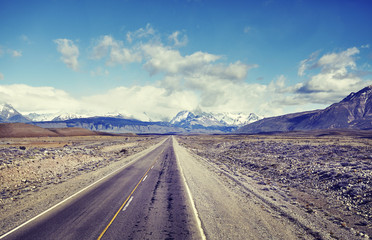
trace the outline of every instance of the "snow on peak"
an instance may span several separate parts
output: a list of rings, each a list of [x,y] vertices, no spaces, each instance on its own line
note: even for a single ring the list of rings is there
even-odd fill
[[[81,118],[82,118],[86,117],[78,114],[70,113],[60,113],[60,114],[52,119],[52,121],[63,121],[67,120]]]
[[[194,114],[189,111],[182,111],[178,113],[170,122],[171,124],[175,124],[183,121],[187,119],[189,116],[194,117]]]
[[[253,113],[247,114],[243,113],[239,112],[241,113],[219,113],[215,114],[216,118],[223,122],[227,125],[234,126],[243,126],[261,119],[262,118]]]
[[[58,112],[60,113],[30,113],[26,115],[25,116],[35,122],[52,121],[61,121],[78,118],[83,118],[88,116],[74,113]]]
[[[13,116],[16,115],[21,114],[17,112],[12,106],[12,105],[5,103],[0,105],[0,114],[2,118],[8,119]]]
[[[15,109],[12,106],[12,105],[5,103],[1,104],[0,105],[0,121],[3,122],[29,122],[29,119],[25,117]]]
[[[180,125],[201,125],[206,127],[211,126],[242,126],[251,123],[260,119],[262,119],[253,113],[248,114],[240,113],[209,113],[203,112],[199,109],[192,112],[188,111],[182,111],[177,114],[170,122],[171,124]]]

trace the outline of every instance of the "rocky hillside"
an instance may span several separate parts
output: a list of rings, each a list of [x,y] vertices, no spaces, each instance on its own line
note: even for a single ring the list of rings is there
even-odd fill
[[[341,101],[341,102],[333,104],[325,109],[284,115],[282,116],[267,118],[261,120],[247,125],[237,130],[238,133],[282,132],[285,131],[304,130],[325,129],[372,129],[372,85],[367,87],[366,87],[356,93],[352,93]]]

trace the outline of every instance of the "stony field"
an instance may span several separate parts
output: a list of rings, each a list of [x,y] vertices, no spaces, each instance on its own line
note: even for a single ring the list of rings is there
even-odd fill
[[[256,135],[231,135],[211,136],[202,135],[198,136],[186,136],[178,137],[180,144],[189,149],[196,154],[233,174],[242,174],[251,178],[261,185],[263,190],[272,191],[276,189],[285,190],[287,202],[304,208],[308,214],[316,214],[321,211],[330,220],[336,223],[342,228],[347,228],[359,235],[372,236],[372,139],[347,136],[296,136],[274,135],[270,136]]]

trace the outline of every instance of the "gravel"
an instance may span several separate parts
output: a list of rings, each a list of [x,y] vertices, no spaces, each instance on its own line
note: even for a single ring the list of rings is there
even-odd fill
[[[263,192],[285,190],[284,195],[294,205],[298,205],[305,209],[308,214],[313,214],[317,212],[322,212],[332,221],[342,228],[347,228],[351,231],[355,231],[355,235],[362,234],[364,238],[372,235],[372,140],[346,136],[318,137],[266,136],[261,135],[253,136],[235,136],[231,135],[213,136],[199,135],[201,136],[186,136],[178,137],[180,144],[189,149],[195,154],[211,162],[219,168],[235,177],[239,176],[248,177],[262,187]]]

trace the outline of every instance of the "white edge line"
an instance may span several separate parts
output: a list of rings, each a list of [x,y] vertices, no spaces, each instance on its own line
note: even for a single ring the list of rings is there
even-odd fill
[[[52,210],[60,205],[76,196],[87,189],[98,183],[104,179],[108,177],[118,171],[125,167],[132,162],[130,162],[112,172],[86,187],[77,192],[69,197],[65,199],[53,206],[36,216],[29,220],[17,227],[13,229],[7,233],[1,236],[0,235],[0,239],[1,239],[8,235],[24,226],[38,218],[43,215]]]
[[[146,175],[143,180],[143,183],[145,181],[148,175]]]
[[[124,212],[127,208],[133,199],[133,196],[131,196],[131,197],[125,206],[122,211]]]
[[[117,169],[105,176],[93,183],[77,192],[69,197],[65,199],[53,206],[41,213],[22,224],[6,233],[4,235],[0,236],[0,240],[1,239],[21,228],[24,226],[40,217],[50,211],[69,200],[96,184],[120,170],[133,163],[136,160],[129,160],[131,161]],[[143,151],[138,153],[138,156],[132,156],[133,159],[137,159],[141,157],[147,153],[141,154],[142,153],[147,150],[148,149],[145,150]],[[159,143],[149,148],[147,148],[150,149],[158,147],[157,146],[162,144],[166,139]]]
[[[197,210],[190,190],[183,172],[183,170],[179,162],[179,158],[177,152],[178,151],[174,151],[176,156],[177,162],[182,176],[185,186],[189,199],[191,203],[192,209],[194,213],[194,216],[196,220],[201,237],[201,239],[206,240],[206,236],[202,227],[200,218]],[[173,135],[172,137],[173,141],[173,147],[176,141],[176,140]]]

